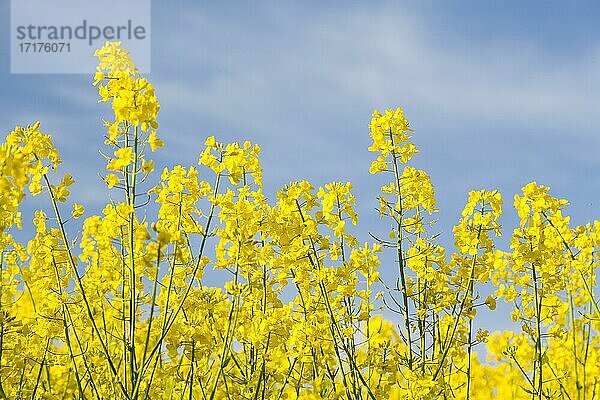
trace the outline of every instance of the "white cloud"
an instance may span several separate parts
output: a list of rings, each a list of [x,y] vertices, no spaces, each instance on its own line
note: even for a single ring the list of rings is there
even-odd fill
[[[192,73],[201,66],[210,71],[211,76],[185,82],[160,79],[164,98],[177,101],[178,105],[192,113],[200,110],[242,123],[251,119],[260,119],[264,109],[277,109],[277,102],[290,95],[313,96],[318,93],[324,96],[318,100],[334,103],[341,98],[347,103],[370,104],[394,104],[406,97],[431,110],[444,110],[447,115],[459,118],[498,118],[526,122],[554,118],[561,124],[579,123],[583,117],[592,118],[600,103],[600,96],[587,88],[600,82],[596,67],[598,63],[591,54],[582,59],[566,60],[559,64],[549,62],[547,51],[532,42],[516,42],[500,38],[488,43],[472,38],[458,37],[436,31],[436,26],[429,26],[417,15],[405,15],[401,18],[385,9],[357,8],[341,14],[324,13],[311,20],[289,20],[285,31],[271,32],[275,46],[247,39],[248,29],[197,13],[187,13],[187,20],[193,20],[211,40],[226,30],[222,43],[202,43],[202,38],[189,50],[189,43],[179,40],[176,31],[164,41],[158,39],[159,44],[168,47],[169,60],[179,60],[179,70]],[[333,93],[319,93],[319,88],[328,88]],[[266,125],[264,130],[271,131],[275,127]],[[308,108],[322,105],[306,104]],[[269,119],[276,122],[277,114]]]

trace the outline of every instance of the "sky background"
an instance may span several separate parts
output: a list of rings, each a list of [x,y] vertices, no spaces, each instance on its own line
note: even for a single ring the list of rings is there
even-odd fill
[[[505,199],[504,246],[517,221],[512,205],[513,196],[531,180],[552,187],[551,194],[571,201],[568,211],[577,225],[596,219],[600,205],[600,157],[600,112],[600,2],[529,1],[478,2],[474,1],[354,2],[231,2],[152,1],[152,71],[149,75],[161,104],[159,134],[166,146],[154,157],[159,166],[195,165],[206,137],[214,134],[220,142],[251,140],[261,145],[267,195],[272,198],[276,190],[291,180],[309,179],[316,187],[330,181],[351,181],[355,184],[362,241],[368,239],[366,232],[386,232],[375,211],[377,191],[385,179],[367,173],[374,154],[367,151],[370,142],[368,126],[372,110],[402,107],[414,130],[414,142],[421,151],[412,164],[427,171],[435,187],[439,210],[436,230],[442,233],[441,244],[452,246],[451,228],[457,221],[470,190],[499,189]],[[74,174],[73,200],[86,204],[88,216],[99,211],[108,199],[104,185],[97,174],[106,164],[97,151],[103,147],[101,116],[109,117],[107,104],[97,104],[97,90],[91,84],[93,75],[10,75],[9,42],[9,0],[0,0],[0,127],[5,135],[16,126],[41,121],[43,131],[52,134],[64,161],[62,171]],[[483,322],[492,328],[507,326],[497,314]],[[392,265],[383,265],[384,270],[396,270]],[[36,207],[37,199],[25,208]]]

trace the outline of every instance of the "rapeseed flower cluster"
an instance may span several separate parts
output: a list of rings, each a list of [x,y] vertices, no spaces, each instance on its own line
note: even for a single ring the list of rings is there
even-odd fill
[[[386,178],[376,203],[385,231],[362,244],[351,232],[358,221],[352,183],[335,182],[316,188],[306,181],[291,182],[279,190],[272,201],[264,194],[259,147],[251,142],[226,144],[208,136],[196,166],[166,168],[155,179],[150,155],[164,144],[157,135],[159,106],[153,86],[139,74],[128,53],[116,42],[109,42],[95,53],[100,61],[94,79],[101,101],[111,104],[114,118],[106,122],[106,182],[111,199],[99,215],[87,215],[84,206],[70,202],[70,192],[76,188],[72,175],[59,175],[60,158],[50,136],[41,132],[39,123],[14,129],[0,146],[0,399],[315,399],[599,399],[600,352],[596,279],[600,241],[600,221],[573,228],[564,212],[567,201],[551,197],[549,188],[530,182],[513,201],[520,219],[507,252],[497,249],[503,200],[498,190],[472,191],[454,230],[454,249],[444,249],[434,233],[436,200],[429,174],[408,164],[418,151],[411,139],[411,129],[402,109],[374,112],[369,126],[375,158],[369,172]],[[518,332],[489,332],[476,326],[480,313],[494,313],[500,299],[513,305],[512,319],[521,326]],[[27,194],[48,196],[48,208],[33,213],[34,237],[22,244],[11,234],[23,224],[20,207]],[[207,269],[219,270],[228,277],[221,287],[211,287],[203,277]],[[80,233],[73,238],[73,221],[84,217]],[[381,263],[387,251],[396,259],[394,264]],[[487,352],[487,361],[477,356],[477,348]]]

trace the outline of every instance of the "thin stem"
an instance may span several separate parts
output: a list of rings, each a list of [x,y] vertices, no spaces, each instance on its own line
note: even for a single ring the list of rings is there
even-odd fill
[[[65,230],[63,221],[50,183],[46,173],[43,177],[51,199],[51,201],[60,232],[62,241],[68,256],[70,265],[74,273],[75,279],[87,312],[89,319],[94,331],[98,337],[100,343],[110,369],[112,373],[115,377],[118,377],[118,372],[113,362],[112,357],[105,342],[103,340],[97,325],[82,282],[81,277],[77,269],[76,263],[70,247],[68,238]],[[129,399],[128,393],[120,380],[117,381],[118,385],[126,399]]]
[[[397,224],[397,240],[396,244],[397,256],[397,261],[399,265],[399,271],[401,284],[404,320],[404,326],[406,334],[408,357],[408,366],[412,371],[413,357],[410,323],[410,318],[408,302],[409,297],[406,282],[404,257],[402,249],[403,234],[402,219],[402,212],[401,175],[399,169],[396,152],[392,152],[392,156],[396,186],[396,196],[397,194],[396,206],[393,210],[398,213]],[[388,133],[393,146],[394,144],[394,139],[391,128]]]
[[[536,344],[535,342],[536,350],[537,378],[537,389],[534,393],[538,396],[538,400],[542,399],[543,372],[542,351],[541,317],[542,301],[540,297],[538,286],[538,278],[534,263],[531,264],[532,270],[532,275],[534,283],[533,287],[534,289],[534,299],[536,311],[535,317],[536,321]]]

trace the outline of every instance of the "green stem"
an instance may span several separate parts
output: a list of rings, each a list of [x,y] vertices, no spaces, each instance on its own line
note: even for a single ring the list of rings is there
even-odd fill
[[[543,374],[542,351],[541,317],[542,304],[542,300],[540,297],[538,286],[538,279],[534,263],[532,263],[532,275],[534,283],[534,299],[536,311],[536,340],[535,347],[536,345],[537,380],[537,388],[534,392],[537,396],[539,400],[543,399],[542,398]]]
[[[113,362],[112,357],[105,342],[103,340],[96,322],[83,285],[81,277],[77,269],[76,263],[70,247],[68,238],[65,230],[63,221],[50,183],[46,173],[43,177],[47,187],[58,225],[63,243],[68,256],[69,262],[74,274],[77,286],[79,290],[88,315],[89,319],[94,331],[97,335],[108,364],[113,376],[118,378],[118,372]],[[129,399],[128,393],[120,380],[118,380],[118,384],[121,391],[125,398]]]
[[[135,247],[135,227],[136,215],[135,211],[136,187],[138,168],[138,127],[134,125],[133,144],[133,167],[128,165],[127,170],[131,167],[131,171],[125,173],[130,176],[127,189],[127,201],[129,208],[128,222],[129,256],[129,287],[130,291],[129,306],[129,355],[131,388],[133,389],[136,385],[137,374],[136,355],[136,337],[137,301],[136,284]],[[129,134],[127,139],[129,141]]]
[[[398,215],[397,222],[397,240],[396,244],[397,256],[397,261],[399,265],[399,271],[401,286],[403,306],[404,322],[406,334],[408,357],[408,366],[412,371],[413,359],[412,342],[410,324],[410,317],[408,301],[409,296],[407,288],[405,272],[405,262],[402,249],[403,236],[402,217],[402,196],[401,189],[402,185],[401,180],[401,176],[397,159],[397,155],[393,150],[392,156],[396,186],[396,192],[397,198],[394,210]],[[393,146],[394,144],[394,139],[391,128],[388,133]]]

